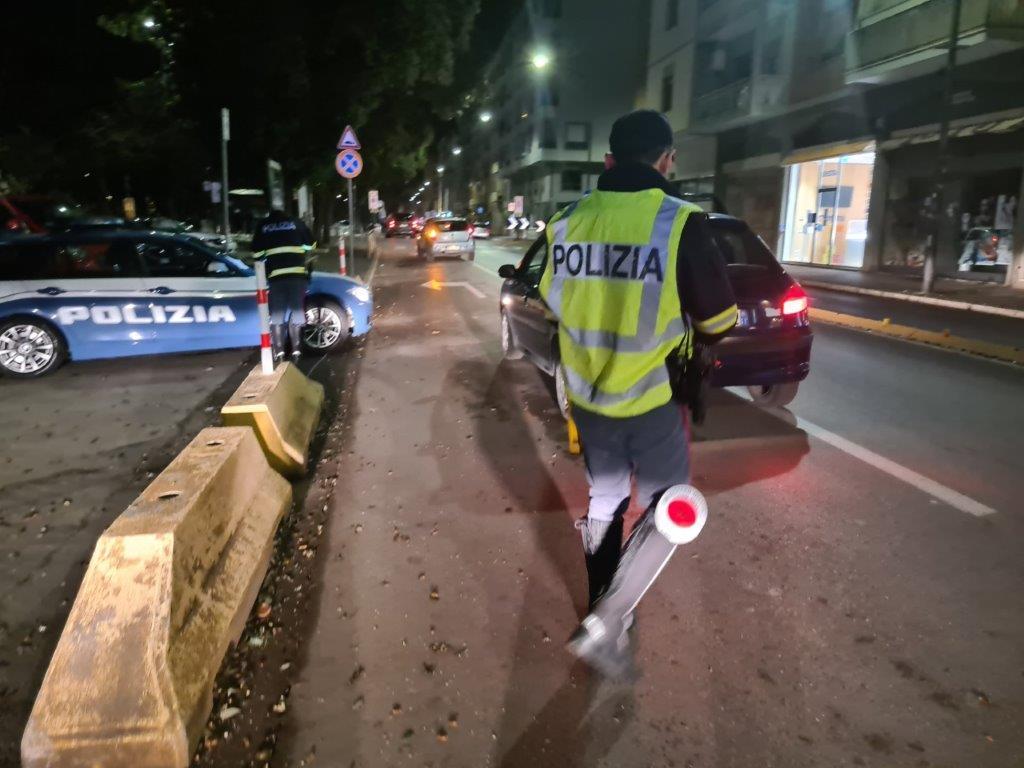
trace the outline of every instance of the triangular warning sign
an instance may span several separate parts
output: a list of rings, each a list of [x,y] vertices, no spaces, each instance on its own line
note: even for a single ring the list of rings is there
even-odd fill
[[[355,132],[349,124],[345,129],[339,141],[337,147],[340,151],[347,148],[358,149],[362,149]]]

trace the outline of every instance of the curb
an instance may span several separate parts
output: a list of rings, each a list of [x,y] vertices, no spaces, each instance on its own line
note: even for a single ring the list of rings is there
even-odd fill
[[[813,320],[856,330],[865,331],[900,339],[918,342],[942,348],[1024,366],[1024,351],[1013,347],[969,339],[938,332],[926,331],[907,326],[850,315],[812,307],[809,311]]]
[[[978,304],[915,294],[903,293],[829,283],[824,283],[811,280],[800,280],[800,284],[806,288],[871,296],[936,306],[953,309],[1006,317],[1014,319],[1024,319],[1024,310],[1020,310],[984,304]]]

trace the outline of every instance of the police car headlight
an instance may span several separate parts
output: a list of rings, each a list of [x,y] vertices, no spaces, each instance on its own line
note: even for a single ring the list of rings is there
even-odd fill
[[[351,289],[350,294],[359,301],[367,304],[371,298],[370,290],[367,288],[362,286],[358,286]]]

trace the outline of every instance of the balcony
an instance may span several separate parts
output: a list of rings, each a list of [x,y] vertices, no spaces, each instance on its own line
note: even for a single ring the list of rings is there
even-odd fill
[[[947,48],[954,0],[861,0],[854,28],[847,38],[846,83],[878,83],[909,79],[941,69]],[[1005,0],[962,0],[961,16],[958,43],[961,49],[957,60],[966,64],[1024,46],[1024,4]]]
[[[743,78],[694,99],[692,117],[695,128],[719,127],[725,124],[770,112],[784,101],[786,89],[786,79],[782,76],[761,75],[755,78]]]

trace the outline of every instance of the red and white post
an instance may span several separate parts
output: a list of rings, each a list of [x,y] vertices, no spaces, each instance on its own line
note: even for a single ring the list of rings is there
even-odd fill
[[[339,258],[339,273],[342,275],[347,275],[347,258],[345,242],[345,237],[340,235],[339,236],[338,254]]]
[[[255,267],[257,286],[256,292],[261,336],[260,340],[262,373],[266,375],[272,374],[274,370],[274,363],[271,339],[269,309],[268,305],[269,293],[265,265],[262,260],[256,260]]]

